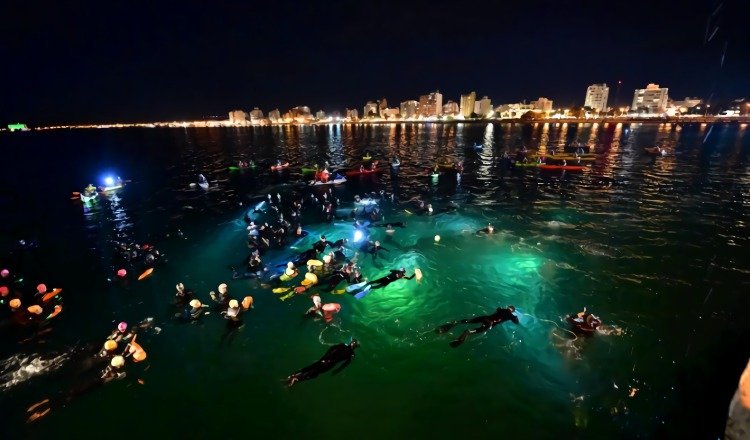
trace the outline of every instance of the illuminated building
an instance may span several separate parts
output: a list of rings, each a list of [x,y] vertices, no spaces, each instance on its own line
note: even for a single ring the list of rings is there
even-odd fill
[[[425,117],[431,117],[440,116],[442,113],[442,94],[438,91],[425,95],[420,96],[419,102],[419,106],[418,111],[420,116]]]
[[[356,121],[359,119],[358,115],[358,111],[355,109],[346,109],[346,118],[350,120],[351,121]]]
[[[657,84],[649,83],[645,89],[635,89],[631,110],[641,113],[654,114],[663,114],[666,110],[668,99],[668,88],[662,88]]]
[[[250,115],[250,119],[252,123],[260,123],[260,122],[263,118],[263,112],[257,107],[256,107],[248,114]]]
[[[455,102],[451,100],[450,100],[445,104],[443,106],[443,114],[451,116],[455,116],[459,114],[460,112],[459,105]]]
[[[601,112],[605,111],[607,107],[609,88],[606,83],[600,84],[593,84],[588,87],[586,93],[584,104],[585,107],[589,107],[593,110]]]
[[[268,115],[268,117],[271,121],[272,122],[280,122],[281,116],[280,111],[277,109],[273,109],[275,110],[270,111]]]
[[[538,100],[530,102],[534,109],[539,110],[545,113],[551,112],[552,110],[553,101],[543,97],[540,97]]]
[[[326,118],[326,114],[323,110],[319,110],[315,115],[315,119],[320,120],[322,120]]]
[[[244,111],[240,110],[229,111],[229,120],[230,124],[235,124],[244,123],[246,120],[246,114]]]
[[[419,103],[415,100],[408,100],[400,103],[400,113],[401,117],[405,119],[409,119],[413,118],[417,116],[418,112]]]
[[[363,111],[363,117],[365,118],[377,116],[379,115],[379,108],[378,103],[372,101],[368,101],[366,105],[364,106]]]
[[[398,108],[386,108],[381,110],[381,117],[388,119],[394,119],[398,118],[400,113]]]
[[[476,93],[473,91],[466,95],[461,95],[460,102],[460,111],[461,115],[465,118],[470,118],[475,109]]]
[[[475,113],[480,117],[489,117],[493,112],[493,108],[490,99],[485,95],[483,98],[475,103]]]

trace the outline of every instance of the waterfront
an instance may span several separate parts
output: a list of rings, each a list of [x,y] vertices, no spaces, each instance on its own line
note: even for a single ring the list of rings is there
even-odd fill
[[[37,425],[4,424],[35,438],[84,428],[104,432],[117,420],[137,421],[140,431],[155,436],[239,436],[257,432],[279,435],[442,438],[457,435],[497,433],[546,437],[718,436],[721,431],[728,404],[748,355],[750,266],[746,261],[748,210],[750,206],[750,137],[744,127],[658,124],[593,125],[407,124],[390,125],[191,129],[141,129],[3,134],[0,140],[8,154],[4,176],[3,238],[36,238],[40,248],[27,258],[55,284],[66,288],[65,311],[49,346],[25,347],[24,351],[47,352],[105,337],[115,321],[154,316],[163,331],[148,340],[150,370],[143,374],[144,385],[120,382],[80,399]],[[255,296],[256,309],[231,345],[219,344],[225,326],[217,319],[206,319],[202,327],[171,324],[168,303],[178,280],[203,295],[230,277],[226,266],[244,258],[243,204],[271,191],[289,195],[301,165],[327,160],[337,167],[357,166],[366,149],[384,161],[398,153],[403,164],[399,174],[353,180],[335,191],[347,207],[355,194],[379,189],[395,193],[404,205],[382,205],[389,221],[406,221],[409,227],[393,239],[380,236],[391,251],[379,264],[364,264],[369,277],[400,265],[423,267],[425,282],[396,285],[359,301],[345,297],[337,328],[301,320],[309,302],[299,297],[285,303],[248,281],[229,282],[231,292]],[[599,155],[590,172],[577,175],[506,169],[501,151],[575,141],[598,147]],[[143,283],[111,284],[113,269],[106,243],[118,231],[153,242],[165,250],[170,262]],[[448,320],[482,313],[513,303],[523,314],[519,328],[509,323],[454,350],[431,329]],[[356,359],[341,375],[323,377],[287,391],[280,380],[321,355],[326,346],[353,336],[363,342]],[[68,195],[109,171],[131,180],[116,210],[101,209],[84,216]],[[625,332],[573,344],[559,331],[560,317],[585,306]],[[21,420],[24,406],[68,384],[39,376],[2,393],[5,420]],[[407,214],[406,200],[420,195],[440,207],[453,200],[462,206],[457,213],[426,217]],[[430,180],[423,171],[441,157],[465,161],[464,178]],[[333,225],[309,224],[306,229],[335,238],[351,234],[351,226],[341,220]],[[248,156],[265,165],[256,172],[228,173],[226,167]],[[276,157],[295,165],[288,176],[263,171]],[[216,186],[205,194],[188,187],[202,171]],[[672,155],[657,160],[642,152],[659,141]],[[492,238],[473,235],[490,220],[503,233]],[[4,359],[18,348],[3,341]],[[275,251],[267,258],[282,261],[287,252]],[[479,152],[465,150],[476,142],[484,146]],[[593,175],[615,179],[610,187]],[[179,227],[187,239],[173,238]]]

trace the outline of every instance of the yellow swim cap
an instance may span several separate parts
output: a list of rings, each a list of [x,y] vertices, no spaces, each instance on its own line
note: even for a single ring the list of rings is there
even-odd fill
[[[125,364],[125,360],[123,356],[117,356],[113,357],[111,361],[111,366],[117,368],[121,367]]]
[[[104,344],[104,349],[107,351],[112,351],[116,349],[118,345],[116,341],[112,340],[107,340]]]
[[[194,308],[198,308],[202,305],[200,301],[196,299],[194,299],[190,301],[189,305]]]
[[[230,300],[229,305],[230,308],[235,308],[239,307],[239,305],[238,301],[233,299],[234,300]]]

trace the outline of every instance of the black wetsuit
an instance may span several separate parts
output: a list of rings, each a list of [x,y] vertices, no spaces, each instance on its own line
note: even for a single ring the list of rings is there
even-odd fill
[[[322,289],[330,290],[334,289],[339,283],[347,278],[346,274],[341,271],[335,271],[330,275],[326,277],[321,285]]]
[[[356,346],[340,343],[329,348],[322,358],[314,363],[299,370],[287,378],[287,383],[290,387],[297,381],[302,381],[312,379],[323,373],[330,371],[338,364],[343,362],[337,372],[348,366],[355,355],[354,350]]]
[[[410,280],[410,279],[414,278],[414,274],[408,278],[405,274],[406,273],[399,270],[390,270],[390,274],[384,277],[374,280],[370,284],[372,289],[385,287],[391,283],[402,278]]]
[[[454,326],[458,324],[481,324],[479,327],[465,331],[455,340],[451,342],[451,346],[455,347],[463,343],[470,334],[477,333],[481,333],[491,329],[496,325],[508,321],[512,321],[516,324],[520,324],[518,318],[510,308],[497,308],[496,312],[491,315],[479,316],[469,319],[465,319],[444,325],[438,328],[438,333],[443,333],[449,330]]]

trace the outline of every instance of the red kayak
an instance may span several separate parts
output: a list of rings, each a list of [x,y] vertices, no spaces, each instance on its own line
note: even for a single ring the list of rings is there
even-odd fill
[[[284,164],[276,166],[271,166],[271,171],[277,171],[287,167],[290,165],[289,162],[284,163]]]
[[[560,170],[577,171],[581,171],[586,168],[584,167],[586,166],[566,165],[540,165],[538,168],[542,170]]]
[[[348,177],[353,177],[363,175],[369,175],[376,174],[380,172],[380,170],[376,169],[373,170],[367,169],[362,171],[356,170],[346,171],[345,174]]]

